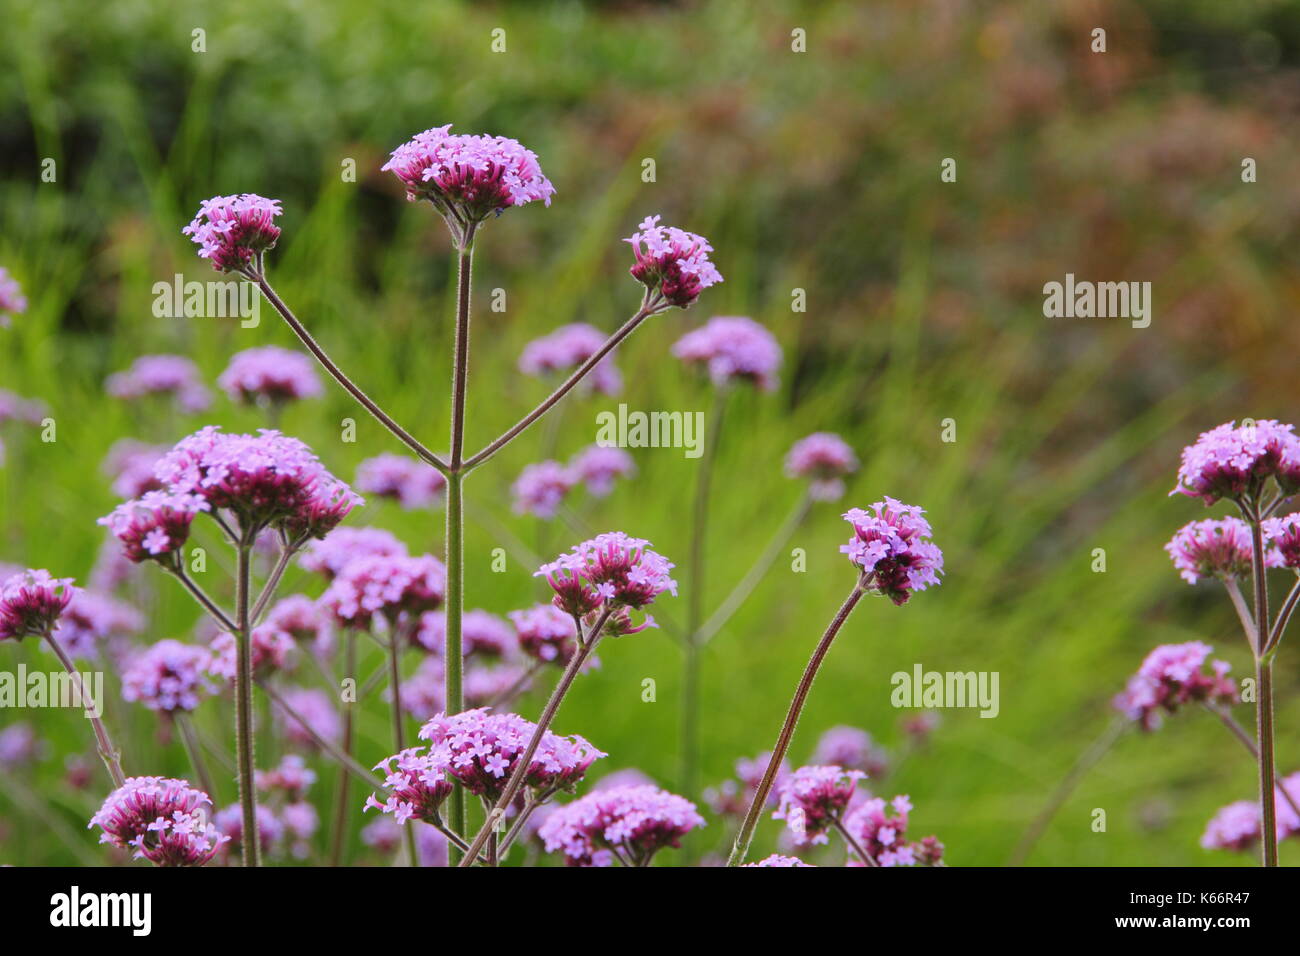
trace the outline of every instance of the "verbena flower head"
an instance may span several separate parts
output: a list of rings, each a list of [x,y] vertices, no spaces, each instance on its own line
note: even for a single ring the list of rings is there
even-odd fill
[[[1257,800],[1234,802],[1220,809],[1209,822],[1200,842],[1202,848],[1241,851],[1249,850],[1259,842],[1262,831],[1261,807]],[[1280,786],[1274,787],[1275,807],[1275,832],[1279,841],[1300,834],[1300,821],[1287,798],[1300,803],[1300,772],[1281,779]]]
[[[113,791],[90,821],[88,828],[101,827],[100,842],[134,851],[134,858],[147,860],[159,866],[200,866],[210,861],[226,840],[207,819],[207,809],[212,805],[209,795],[191,787],[186,780],[156,777],[128,777],[123,786]]]
[[[428,199],[443,216],[459,221],[479,222],[508,208],[539,200],[549,207],[555,188],[542,172],[536,154],[513,139],[493,136],[451,134],[449,124],[424,131],[395,149],[382,169],[393,172],[405,187],[408,200]]]
[[[129,702],[139,702],[149,709],[166,714],[197,709],[203,695],[212,689],[205,676],[211,667],[212,655],[206,648],[182,643],[172,639],[164,639],[155,643],[132,659],[122,675],[122,697]]]
[[[606,341],[607,336],[595,327],[585,323],[574,323],[559,327],[551,333],[528,343],[521,354],[518,364],[519,370],[527,375],[543,377],[575,369],[597,352]],[[579,384],[580,389],[604,395],[617,395],[622,389],[622,378],[611,357],[607,356],[599,362]]]
[[[119,440],[110,448],[103,465],[103,470],[112,480],[112,492],[122,498],[137,498],[149,491],[162,489],[162,483],[154,473],[155,464],[169,449],[164,446],[152,445],[127,438]]]
[[[856,565],[872,577],[869,588],[888,597],[897,605],[905,604],[914,592],[938,585],[943,568],[943,553],[930,540],[931,530],[921,508],[904,504],[887,496],[883,501],[874,503],[870,511],[854,508],[843,515],[854,527],[854,537],[839,549]]]
[[[844,826],[863,848],[882,867],[940,865],[945,847],[931,835],[914,842],[906,839],[912,805],[907,795],[898,795],[889,802],[879,798],[871,798],[857,804],[849,810],[844,819]],[[862,866],[866,864],[855,860],[850,865]]]
[[[8,327],[11,323],[12,316],[24,313],[28,303],[21,291],[19,284],[4,267],[0,266],[0,327]]]
[[[299,564],[306,570],[321,574],[331,580],[339,574],[349,562],[365,557],[382,556],[394,557],[407,555],[407,548],[396,536],[384,529],[366,527],[362,528],[340,527],[320,540],[309,542],[299,558]]]
[[[442,751],[428,751],[422,747],[406,749],[380,762],[374,769],[383,771],[385,779],[385,800],[381,803],[373,793],[366,800],[365,809],[373,808],[392,815],[397,823],[402,824],[411,819],[433,822],[439,819],[441,806],[454,788],[446,772],[446,753]]]
[[[272,625],[264,624],[254,628],[251,635],[251,651],[252,665],[255,676],[262,677],[288,668],[295,646],[293,639],[289,634]],[[212,656],[207,670],[213,675],[234,682],[237,672],[238,642],[234,634],[222,633],[210,645]]]
[[[265,621],[266,626],[281,630],[299,644],[309,644],[318,655],[326,655],[334,648],[334,632],[330,615],[314,600],[302,594],[293,594],[285,597],[274,604],[267,613]]]
[[[571,461],[567,469],[573,477],[584,484],[590,494],[596,497],[606,497],[612,490],[616,479],[632,477],[637,470],[630,454],[622,448],[593,445],[581,450]]]
[[[534,575],[544,577],[554,592],[553,605],[571,616],[583,616],[604,606],[638,609],[648,605],[665,591],[676,594],[676,582],[668,575],[674,565],[661,555],[651,550],[648,540],[631,537],[622,532],[608,532],[574,546],[572,551],[541,567]]]
[[[404,509],[421,509],[433,505],[446,489],[446,480],[438,470],[412,457],[391,453],[384,453],[361,462],[358,468],[356,486],[363,492],[399,502]]]
[[[280,202],[252,194],[217,196],[203,201],[194,219],[182,231],[200,247],[199,256],[209,260],[218,272],[240,271],[253,264],[258,256],[275,245],[280,235],[280,229],[273,222],[281,213]]]
[[[837,500],[843,496],[845,489],[843,477],[856,471],[859,465],[856,455],[846,442],[837,435],[826,432],[818,432],[798,441],[790,450],[785,461],[785,472],[790,477],[810,480],[809,492],[812,499],[826,501]]]
[[[327,471],[305,443],[274,430],[262,429],[255,435],[222,433],[216,426],[208,426],[182,440],[157,464],[156,473],[172,492],[199,495],[211,508],[231,511],[242,529],[259,531],[265,528],[278,528],[293,536],[321,537],[333,529],[362,499]]]
[[[810,867],[813,866],[795,857],[773,854],[759,861],[743,864],[743,868],[774,867]]]
[[[71,578],[53,578],[45,569],[29,569],[6,577],[0,584],[0,640],[10,639],[19,640],[28,636],[42,638],[52,632],[77,591]]]
[[[419,737],[429,742],[429,751],[444,760],[446,773],[464,786],[469,793],[493,800],[498,799],[537,726],[513,713],[493,713],[484,707],[450,715],[437,715],[420,728]],[[579,735],[565,737],[547,731],[543,735],[524,777],[524,785],[532,789],[539,800],[559,790],[572,790],[594,761],[606,755]]]
[[[1177,484],[1171,493],[1199,497],[1209,506],[1222,498],[1235,500],[1257,496],[1269,478],[1274,478],[1284,493],[1291,494],[1300,489],[1300,440],[1293,432],[1293,426],[1273,420],[1262,420],[1237,426],[1235,422],[1230,422],[1201,434],[1195,443],[1183,449]]]
[[[414,557],[405,555],[374,555],[358,558],[346,564],[330,584],[320,599],[321,606],[341,625],[360,628],[373,627],[377,616],[394,625],[402,615],[418,615],[440,607],[445,597],[446,571],[441,561],[428,554]]]
[[[280,856],[286,840],[287,829],[272,807],[260,802],[255,810],[255,822],[260,850],[264,856]],[[220,809],[213,817],[214,825],[227,841],[222,848],[222,858],[234,856],[241,850],[244,837],[241,804],[235,803]]]
[[[576,637],[575,624],[572,617],[550,603],[523,610],[509,612],[508,616],[514,625],[519,646],[528,656],[545,663],[567,664],[576,649]]]
[[[515,656],[518,646],[515,632],[503,618],[481,609],[465,611],[462,617],[462,653],[466,658],[475,657],[494,659]],[[420,619],[420,625],[414,636],[415,642],[426,650],[438,654],[445,653],[446,621],[445,611],[426,612]]]
[[[295,754],[289,754],[282,757],[280,764],[268,771],[257,771],[255,775],[256,785],[259,790],[269,792],[282,791],[288,799],[295,802],[303,799],[317,778],[316,773],[306,765],[304,758]]]
[[[704,289],[722,282],[723,278],[709,258],[712,246],[702,237],[678,228],[659,226],[660,216],[651,216],[642,221],[637,232],[626,240],[632,247],[636,261],[630,270],[632,276],[648,288],[650,296],[660,296],[667,304],[684,309],[689,307]]]
[[[70,657],[96,660],[100,658],[102,649],[108,642],[138,633],[144,626],[144,617],[136,609],[110,596],[91,590],[74,589],[72,597],[59,619],[54,632],[56,639]]]
[[[720,386],[738,382],[748,383],[769,391],[775,388],[778,382],[777,372],[782,360],[782,352],[773,335],[765,328],[750,318],[735,316],[719,316],[711,319],[704,325],[687,333],[672,346],[672,354],[686,363],[705,366],[714,384]]]
[[[1233,517],[1220,520],[1210,519],[1192,522],[1179,529],[1165,546],[1182,578],[1193,585],[1202,578],[1216,577],[1223,579],[1239,578],[1251,575],[1253,548],[1251,529],[1243,520]],[[1264,562],[1266,567],[1277,567],[1281,565],[1281,555],[1275,547],[1269,546],[1266,532]]]
[[[202,512],[211,510],[208,501],[200,495],[157,490],[147,492],[140,498],[122,503],[108,515],[98,519],[121,542],[125,556],[133,563],[155,560],[168,567],[175,567],[180,559],[180,551],[188,539],[193,521]]]
[[[197,366],[190,359],[177,355],[162,354],[140,356],[127,370],[110,375],[105,382],[106,392],[113,397],[128,400],[135,400],[151,395],[172,395],[182,410],[189,413],[201,412],[210,405],[211,399],[208,390],[202,383]]]
[[[1200,702],[1214,705],[1231,704],[1236,698],[1236,686],[1227,676],[1231,666],[1224,661],[1210,661],[1208,671],[1204,668],[1213,648],[1201,642],[1193,642],[1157,646],[1146,658],[1123,692],[1114,699],[1114,706],[1143,730],[1154,730],[1160,725],[1163,713],[1173,713],[1188,702]]]
[[[513,510],[519,514],[528,514],[545,519],[553,518],[564,499],[577,482],[576,476],[565,466],[555,461],[548,460],[526,466],[512,486]]]
[[[646,866],[660,849],[679,846],[682,838],[694,828],[706,825],[693,804],[684,798],[664,791],[652,785],[632,785],[598,790],[551,812],[538,831],[548,853],[562,850],[570,866],[609,866],[617,857],[634,866]]]
[[[1263,523],[1263,531],[1268,548],[1265,554],[1274,558],[1275,562],[1271,564],[1266,560],[1266,566],[1272,567],[1281,566],[1294,569],[1300,568],[1300,513],[1292,513],[1282,517],[1265,519]],[[1252,549],[1250,535],[1247,529],[1247,537],[1248,555]]]
[[[281,695],[284,701],[321,739],[333,743],[340,739],[342,730],[340,718],[330,695],[318,689],[286,688]],[[312,733],[297,720],[277,706],[276,710],[284,736],[292,743],[310,750],[318,748],[318,744]]]
[[[868,732],[859,728],[841,725],[830,728],[819,739],[813,758],[813,763],[823,765],[834,765],[863,772],[870,778],[883,776],[888,770],[888,759],[884,750],[875,743]]]
[[[855,792],[858,781],[866,777],[865,772],[828,765],[799,767],[784,781],[778,791],[776,808],[772,818],[785,820],[798,843],[827,843],[827,830],[840,818]]]
[[[300,352],[272,345],[247,349],[235,354],[227,367],[217,379],[217,384],[233,400],[247,404],[281,405],[290,401],[318,397],[324,392],[312,360]]]

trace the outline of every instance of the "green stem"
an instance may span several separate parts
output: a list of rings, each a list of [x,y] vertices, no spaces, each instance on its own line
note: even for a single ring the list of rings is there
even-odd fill
[[[251,535],[244,535],[237,548],[236,605],[237,671],[235,679],[237,779],[242,821],[242,836],[241,840],[242,862],[245,867],[260,867],[260,836],[257,825],[252,692],[252,665],[249,593],[250,587]]]
[[[113,743],[103,722],[99,717],[86,715],[91,723],[97,742],[99,754],[109,772],[115,787],[121,787],[125,782],[125,776],[122,770],[120,760],[120,752]],[[71,677],[83,708],[103,706],[104,701],[93,701],[85,691],[80,675],[67,653],[54,637],[52,632],[46,632],[45,638],[62,665]]]
[[[1270,633],[1267,584],[1262,523],[1257,510],[1252,508],[1247,512],[1252,534],[1252,569],[1254,578],[1256,709],[1256,722],[1262,837],[1261,863],[1266,867],[1277,867],[1278,859],[1274,778],[1275,774],[1272,674],[1272,658],[1266,651]]]
[[[472,865],[498,824],[502,820],[523,783],[542,737],[549,728],[567,692],[601,638],[604,626],[613,610],[606,608],[600,615],[584,639],[580,631],[578,637],[579,644],[539,718],[528,745],[516,761],[507,785],[472,843],[468,852],[457,865],[463,867]]]
[[[202,754],[202,750],[191,722],[191,716],[184,712],[178,712],[175,716],[180,729],[182,740],[193,768],[202,788],[215,803],[218,798],[215,790],[214,783]]]
[[[736,839],[727,863],[728,868],[742,865],[747,854],[760,816],[766,804],[778,771],[786,755],[804,705],[820,667],[839,631],[865,592],[870,580],[868,575],[860,574],[854,589],[846,599],[825,631],[805,668],[789,708],[767,766]]]
[[[404,718],[401,697],[400,654],[407,639],[406,628],[395,624],[390,630],[389,651],[389,678],[395,753],[399,753],[405,749],[404,734]],[[414,826],[404,826],[403,831],[405,840],[407,857],[410,866],[418,866],[418,860]]]
[[[346,763],[351,760],[354,734],[354,717],[355,703],[344,700],[342,704],[342,729],[340,774],[337,786],[335,818],[332,839],[331,866],[340,866],[346,849],[349,789],[349,769]],[[356,680],[356,634],[349,628],[344,636],[345,646],[344,679]]]

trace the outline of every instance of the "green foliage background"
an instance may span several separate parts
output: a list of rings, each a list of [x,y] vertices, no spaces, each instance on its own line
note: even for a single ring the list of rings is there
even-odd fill
[[[210,277],[179,230],[208,195],[250,191],[284,200],[283,239],[271,258],[273,282],[345,369],[435,449],[447,432],[452,263],[445,230],[428,209],[407,204],[380,166],[391,147],[433,124],[516,137],[535,150],[558,190],[553,207],[511,211],[480,234],[468,445],[479,448],[545,394],[513,367],[523,343],[567,321],[613,329],[637,304],[623,237],[648,213],[709,236],[725,280],[692,310],[655,319],[618,352],[627,387],[622,398],[566,400],[555,452],[564,458],[592,441],[602,408],[705,410],[712,392],[667,353],[677,336],[713,314],[750,314],[778,335],[787,356],[776,394],[742,393],[728,405],[707,554],[706,605],[719,602],[800,494],[780,467],[791,442],[815,429],[843,433],[863,458],[848,501],[864,505],[887,493],[926,507],[948,564],[944,585],[901,609],[870,600],[847,625],[817,685],[794,745],[799,760],[832,724],[860,725],[897,752],[903,743],[888,677],[897,670],[999,671],[1001,715],[949,710],[931,742],[877,788],[912,795],[916,834],[937,833],[954,865],[1001,864],[1046,794],[1106,726],[1110,699],[1154,644],[1204,638],[1245,674],[1250,658],[1220,591],[1180,583],[1160,546],[1201,506],[1168,496],[1180,447],[1206,428],[1235,417],[1296,419],[1293,240],[1300,193],[1292,118],[1299,104],[1300,9],[1295,3],[1015,2],[468,4],[333,0],[146,3],[0,0],[0,260],[22,283],[32,306],[0,339],[0,387],[46,400],[58,425],[54,444],[9,426],[0,497],[0,559],[85,579],[103,539],[95,520],[115,503],[97,463],[122,435],[168,442],[207,422],[251,430],[265,421],[219,398],[211,414],[185,421],[105,399],[102,380],[143,353],[188,354],[212,381],[235,350],[293,339],[267,308],[256,330],[228,321],[155,319],[153,283]],[[1150,737],[1128,734],[1067,803],[1030,860],[1045,865],[1249,863],[1197,846],[1212,811],[1254,792],[1252,764],[1207,716],[1189,712]],[[736,760],[769,747],[810,647],[852,583],[838,507],[819,506],[791,544],[807,551],[806,574],[781,563],[704,655],[705,781],[727,779]],[[681,649],[667,634],[652,632],[609,645],[562,710],[558,730],[583,733],[610,754],[607,768],[638,767],[671,788],[676,780]],[[90,751],[83,721],[63,711],[0,714],[36,723],[48,746],[42,760],[0,788],[0,861],[31,865],[104,859],[83,824],[103,796],[102,780],[79,792],[62,780],[65,755]],[[543,596],[519,550],[567,548],[578,532],[510,515],[508,485],[547,441],[538,427],[469,480],[470,517],[468,605],[503,612]],[[581,514],[588,526],[641,534],[684,565],[695,463],[670,450],[635,452],[641,475]],[[291,409],[283,422],[342,476],[394,442],[332,386],[326,398]],[[1041,285],[1072,271],[1081,278],[1153,281],[1154,324],[1043,318]],[[132,772],[187,774],[180,742],[161,740],[152,714],[114,700],[110,715]],[[156,576],[144,592],[151,640],[192,634],[196,614],[186,598]],[[395,529],[412,547],[440,550],[443,518],[374,503],[354,519]],[[1284,649],[1279,669],[1279,769],[1297,770],[1297,657]],[[385,703],[367,701],[360,754],[368,761],[389,753]],[[725,845],[728,827],[709,814],[709,830],[662,863],[684,863]],[[0,668],[52,662],[31,645],[0,647]],[[206,733],[228,737],[229,706],[215,701],[199,712]],[[325,818],[334,769],[323,763],[315,795]],[[513,550],[507,574],[488,571],[495,546]],[[1107,28],[1108,52],[1090,53],[1089,32]],[[958,182],[939,182],[942,158],[958,160]],[[1241,158],[1257,160],[1259,182],[1241,183]],[[358,442],[339,442],[343,418],[357,418]],[[484,307],[493,288],[508,292],[504,314]],[[807,30],[807,53],[790,52],[792,29]],[[793,288],[807,290],[808,312],[790,311]],[[642,158],[656,159],[657,182],[641,182]],[[40,182],[42,159],[56,160],[57,182]],[[1091,832],[1092,809],[1107,810],[1107,832]],[[491,52],[492,29],[506,30],[506,53]],[[758,849],[775,845],[778,823],[767,822]],[[641,702],[644,678],[657,681],[657,702]],[[945,418],[956,419],[957,441],[939,440]],[[206,53],[191,51],[193,29],[206,30]],[[1094,548],[1106,550],[1106,573],[1092,572]],[[261,764],[278,754],[264,733]]]

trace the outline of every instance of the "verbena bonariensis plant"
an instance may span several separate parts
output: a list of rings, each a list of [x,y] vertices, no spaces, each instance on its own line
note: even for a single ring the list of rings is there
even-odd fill
[[[913,593],[939,584],[943,566],[942,552],[931,540],[932,531],[921,510],[888,497],[872,505],[870,510],[851,508],[844,516],[854,529],[849,542],[840,549],[858,571],[856,583],[818,642],[800,680],[764,772],[728,858],[728,866],[734,867],[743,864],[758,822],[781,767],[814,680],[836,637],[865,593],[881,594],[900,607],[909,601]],[[881,862],[870,851],[854,849],[861,863],[870,866]],[[824,815],[838,822],[838,816],[827,811]]]
[[[446,483],[444,705],[448,715],[464,710],[463,658],[464,559],[462,487],[465,475],[484,463],[556,405],[646,319],[673,307],[688,308],[704,289],[722,280],[709,258],[710,245],[698,235],[659,225],[659,217],[648,217],[628,240],[634,252],[632,274],[644,287],[641,304],[634,314],[596,349],[544,401],[477,453],[466,455],[464,445],[470,348],[470,302],[475,239],[483,223],[510,208],[541,200],[548,206],[555,189],[539,167],[536,155],[511,138],[451,134],[450,125],[425,131],[397,148],[383,168],[401,180],[410,201],[428,202],[443,218],[451,234],[457,261],[457,305],[452,370],[449,451],[445,457],[435,453],[400,425],[341,370],[273,289],[267,275],[265,254],[279,239],[279,202],[248,194],[206,200],[186,231],[217,271],[238,273],[253,282],[327,372],[423,462],[443,474]],[[573,612],[578,647],[528,749],[502,796],[507,804],[519,786],[531,756],[574,675],[603,634],[635,631],[626,612],[650,602],[667,563],[632,538],[618,544],[627,567],[605,567],[603,584],[615,590],[591,608]],[[448,799],[448,833],[463,839],[467,825],[463,787],[453,784]],[[466,861],[474,862],[496,821],[491,819],[474,841]],[[400,716],[400,693],[394,685],[394,711]],[[395,632],[390,636],[394,658],[400,645]],[[567,569],[576,580],[583,572]]]
[[[1236,506],[1246,527],[1228,523],[1192,524],[1176,535],[1169,548],[1186,579],[1193,580],[1208,573],[1221,580],[1238,615],[1255,663],[1256,746],[1258,766],[1262,864],[1269,867],[1278,865],[1272,669],[1279,645],[1300,595],[1300,574],[1274,616],[1270,614],[1267,568],[1279,565],[1296,572],[1300,567],[1300,513],[1278,518],[1276,514],[1300,489],[1300,441],[1291,425],[1272,420],[1245,421],[1240,426],[1232,421],[1199,435],[1197,441],[1183,450],[1177,483],[1172,493],[1201,499],[1208,507],[1224,499]],[[1237,582],[1249,571],[1253,603],[1248,605]]]

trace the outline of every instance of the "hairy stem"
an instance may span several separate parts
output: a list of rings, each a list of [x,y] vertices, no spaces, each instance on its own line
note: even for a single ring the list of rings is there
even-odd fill
[[[251,623],[255,626],[260,620],[275,593],[291,559],[297,551],[296,547],[289,544],[283,544],[280,554],[251,611]]]
[[[355,705],[354,701],[342,700],[341,752],[338,756],[341,770],[337,784],[336,804],[331,853],[331,866],[340,866],[346,849],[349,793],[354,732],[354,715]],[[356,680],[356,635],[349,628],[344,636],[344,679]],[[299,722],[315,736],[315,731],[304,722]]]
[[[1271,654],[1280,642],[1289,623],[1291,617],[1300,599],[1300,577],[1297,577],[1297,581],[1290,590],[1274,621],[1271,633],[1264,649],[1264,653]]]
[[[120,760],[120,752],[114,744],[102,720],[97,716],[87,716],[91,723],[97,742],[97,749],[116,787],[121,787],[125,782],[125,776],[122,770]],[[70,676],[74,685],[74,690],[84,709],[100,708],[104,701],[92,701],[86,692],[80,675],[67,653],[51,632],[47,632],[44,637],[61,664]]]
[[[840,817],[836,816],[832,820],[833,827],[842,838],[853,853],[868,867],[879,867],[880,863],[865,850],[844,825]]]
[[[404,718],[401,694],[400,655],[407,638],[406,628],[395,624],[390,630],[389,651],[389,680],[391,699],[391,712],[394,738],[395,754],[405,749],[404,736]],[[418,866],[418,857],[414,830],[414,826],[405,826],[403,830],[409,866]]]
[[[214,783],[202,754],[202,750],[192,723],[191,715],[184,712],[178,712],[175,716],[188,757],[204,792],[216,803],[218,798],[214,787]]]
[[[463,485],[465,469],[463,458],[465,414],[468,384],[474,225],[466,226],[458,257],[457,318],[455,333],[450,436],[450,469],[447,475],[445,554],[447,581],[445,608],[444,685],[445,713],[455,714],[464,710],[462,631],[464,596],[464,522]],[[458,835],[466,834],[468,827],[466,794],[456,783],[448,801],[449,828]],[[453,844],[448,848],[452,865],[458,862],[459,849]]]
[[[448,465],[389,416],[331,360],[328,355],[272,288],[265,276],[264,270],[260,268],[245,275],[256,283],[263,295],[322,366],[341,386],[377,420],[422,460],[445,473]]]
[[[766,769],[735,841],[727,866],[736,867],[743,863],[749,849],[757,823],[769,797],[776,775],[787,752],[803,708],[819,669],[839,631],[863,595],[870,580],[870,575],[860,574],[857,583],[832,620],[817,645],[798,684]]]
[[[378,790],[383,789],[383,781],[363,767],[350,753],[350,747],[344,748],[336,745],[320,735],[312,725],[297,711],[291,707],[280,693],[269,682],[262,680],[257,684],[277,706],[308,732],[316,744],[345,770],[364,784]],[[345,739],[350,742],[351,731],[348,727]],[[345,710],[345,726],[348,722],[349,711]],[[345,799],[338,802],[346,803]]]
[[[1246,730],[1224,709],[1205,703],[1202,705],[1211,713],[1216,716],[1229,731],[1247,750],[1254,760],[1258,761],[1258,751],[1254,741]],[[1281,779],[1275,776],[1274,781],[1275,788],[1279,791],[1294,813],[1300,818],[1300,807],[1295,799],[1287,789],[1283,787]]]
[[[260,867],[260,837],[257,825],[252,690],[252,663],[249,594],[252,535],[246,535],[237,547],[236,607],[237,670],[235,679],[237,779],[242,821],[242,862],[245,867]]]
[[[578,638],[579,644],[539,718],[527,748],[517,760],[506,787],[472,843],[466,857],[457,864],[462,867],[471,865],[507,811],[522,785],[542,737],[549,728],[569,688],[601,638],[605,624],[612,611],[607,608],[600,615],[584,639],[580,630]]]
[[[1272,660],[1265,650],[1270,634],[1267,584],[1262,523],[1257,510],[1251,509],[1247,512],[1252,534],[1252,566],[1254,586],[1256,681],[1256,733],[1257,737],[1262,836],[1261,860],[1264,867],[1274,867],[1278,865],[1274,780],[1275,776],[1272,675]]]
[[[200,605],[213,619],[225,631],[233,634],[237,629],[235,622],[220,608],[186,572],[182,564],[178,563],[171,569],[173,574]]]

